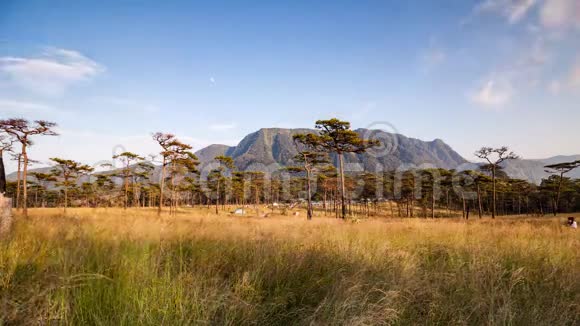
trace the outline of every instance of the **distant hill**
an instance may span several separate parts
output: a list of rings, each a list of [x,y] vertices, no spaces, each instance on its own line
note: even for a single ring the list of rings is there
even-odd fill
[[[534,161],[539,161],[546,164],[547,165],[556,164],[564,162],[570,162],[580,160],[580,154],[578,155],[572,155],[568,156],[560,155],[545,159],[536,160]],[[578,172],[578,175],[580,175],[580,172]]]
[[[28,171],[29,176],[30,174],[35,172],[42,173],[49,173],[51,172],[53,168],[51,167],[43,167],[39,168],[29,168]],[[17,181],[17,172],[13,172],[6,175],[6,178],[8,182],[13,182]]]
[[[212,160],[217,156],[220,156],[225,155],[230,152],[234,147],[219,144],[215,144],[204,148],[200,150],[195,153],[198,158],[201,162],[208,162]]]
[[[543,159],[524,159],[508,161],[504,164],[504,170],[510,177],[523,179],[539,184],[543,178],[547,178],[551,175],[544,170],[546,170],[544,166],[549,165],[580,160],[580,155],[565,156],[561,155]],[[570,172],[566,177],[576,178],[580,178],[580,167]]]

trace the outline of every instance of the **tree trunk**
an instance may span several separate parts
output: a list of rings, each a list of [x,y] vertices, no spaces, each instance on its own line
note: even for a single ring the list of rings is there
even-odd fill
[[[220,194],[220,182],[219,177],[217,181],[216,195],[215,212],[217,216],[219,214],[218,209]]]
[[[28,162],[27,147],[27,145],[26,141],[22,146],[23,168],[23,199],[22,197],[23,203],[22,201],[23,213],[24,217],[28,217],[27,192],[27,180]]]
[[[22,163],[22,156],[18,154],[17,171],[17,182],[16,197],[16,201],[15,206],[18,211],[21,207],[21,180],[22,173],[21,175]]]
[[[462,193],[462,197],[463,209],[463,215],[462,213],[463,218],[466,218],[466,202],[464,193]]]
[[[480,186],[481,185],[477,184],[477,188],[478,204],[478,213],[480,220],[482,217],[482,204],[481,195]]]
[[[64,213],[66,214],[68,203],[68,182],[65,178],[65,182],[66,184],[64,188]]]
[[[446,191],[446,205],[447,213],[448,217],[451,217],[450,200],[449,192],[450,193],[449,189],[448,188]]]
[[[173,164],[172,163],[171,185],[170,204],[170,215],[175,215],[176,211],[175,200],[175,172]]]
[[[163,158],[161,176],[159,183],[160,190],[159,199],[158,212],[158,216],[160,216],[162,211],[164,196],[164,185],[166,169],[166,160],[167,159]]]
[[[433,188],[432,194],[432,198],[431,213],[431,218],[435,219],[435,193]]]
[[[563,182],[563,177],[564,173],[561,173],[557,192],[556,198],[554,206],[554,216],[558,216],[557,215],[559,212],[559,205],[561,193],[561,190]]]
[[[397,205],[398,217],[401,218],[403,217],[401,204],[400,199],[397,203]]]
[[[327,216],[327,191],[326,186],[324,183],[323,200],[323,205],[324,215]]]
[[[6,179],[5,168],[3,158],[3,150],[0,150],[0,194],[5,194],[6,192]]]
[[[492,190],[493,194],[492,203],[492,219],[495,219],[497,213],[496,208],[496,173],[495,166],[493,166],[492,169],[492,185],[493,183]]]
[[[341,218],[344,219],[346,218],[345,187],[344,167],[343,160],[343,155],[342,153],[338,153],[339,162],[340,178],[340,182],[341,186],[340,188],[341,192],[340,197],[341,195]]]
[[[140,201],[141,197],[140,184],[135,180],[132,181],[133,197],[133,206],[136,207],[140,207],[141,205]]]
[[[125,188],[124,195],[124,209],[126,210],[128,206],[128,185],[129,187],[128,177],[129,176],[125,175],[124,180],[124,190]]]
[[[312,206],[311,195],[312,197],[311,190],[311,171],[308,169],[306,169],[307,175],[307,206],[308,204],[307,211],[307,219],[310,220],[312,219]]]

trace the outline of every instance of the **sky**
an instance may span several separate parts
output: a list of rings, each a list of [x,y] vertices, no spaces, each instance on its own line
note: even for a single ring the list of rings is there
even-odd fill
[[[306,1],[159,1],[113,0],[88,1],[1,0],[0,5],[0,118],[20,117],[58,122],[59,137],[36,137],[29,156],[43,163],[56,156],[94,165],[125,149],[145,156],[159,151],[149,135],[155,131],[172,132],[198,150],[212,143],[237,144],[245,135],[264,127],[313,127],[316,120],[335,117],[352,122],[353,128],[377,128],[424,140],[442,139],[468,160],[474,160],[473,152],[480,147],[506,145],[525,158],[542,158],[557,155],[580,154],[580,2],[576,0]],[[14,162],[8,162],[8,171],[14,171]]]

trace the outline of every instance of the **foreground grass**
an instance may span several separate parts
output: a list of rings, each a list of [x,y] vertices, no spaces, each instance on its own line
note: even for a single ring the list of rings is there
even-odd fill
[[[357,224],[322,218],[307,222],[302,219],[283,217],[257,219],[208,215],[199,211],[186,211],[175,217],[156,218],[155,211],[102,209],[77,209],[62,217],[59,210],[33,210],[30,220],[20,220],[9,240],[0,243],[0,324],[159,325],[184,324],[279,324],[368,325],[385,324],[455,324],[576,325],[580,323],[580,255],[578,251],[580,233],[562,227],[558,219],[478,221],[463,222],[451,220],[365,220]]]

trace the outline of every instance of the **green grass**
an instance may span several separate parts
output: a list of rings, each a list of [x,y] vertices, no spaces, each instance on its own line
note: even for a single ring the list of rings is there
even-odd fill
[[[424,325],[576,325],[580,323],[579,234],[561,226],[559,220],[506,220],[479,222],[404,220],[389,221],[365,220],[358,224],[320,218],[311,222],[285,217],[275,217],[267,220],[210,216],[195,211],[185,212],[177,217],[156,219],[153,212],[136,210],[83,210],[79,209],[62,218],[57,210],[33,210],[30,220],[19,220],[11,237],[0,244],[0,324],[149,325],[197,324],[264,325],[320,324],[329,325]]]

